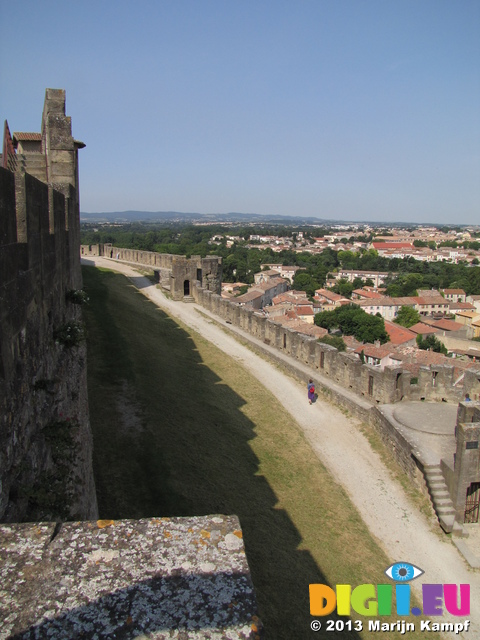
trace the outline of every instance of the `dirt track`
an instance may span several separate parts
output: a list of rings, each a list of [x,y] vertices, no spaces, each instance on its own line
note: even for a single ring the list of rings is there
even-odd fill
[[[426,573],[411,584],[421,598],[420,587],[421,583],[467,583],[471,585],[471,628],[467,633],[453,636],[472,640],[480,637],[480,573],[470,569],[456,548],[446,536],[413,507],[400,485],[394,481],[378,455],[372,449],[353,418],[346,416],[330,404],[319,399],[314,405],[308,405],[306,388],[242,345],[206,317],[207,312],[196,305],[170,301],[146,278],[142,277],[133,267],[109,259],[89,257],[84,263],[94,264],[123,273],[150,299],[170,315],[179,319],[247,368],[258,381],[275,395],[286,411],[290,413],[301,427],[318,457],[347,492],[371,531],[393,562],[408,562],[422,568]],[[445,614],[437,622],[444,622],[448,619]],[[453,617],[452,621],[462,621]]]

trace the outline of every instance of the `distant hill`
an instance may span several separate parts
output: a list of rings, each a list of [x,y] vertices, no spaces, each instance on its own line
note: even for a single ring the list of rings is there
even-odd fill
[[[427,224],[431,226],[441,227],[450,225],[432,223],[392,221],[350,220],[346,219],[327,219],[313,216],[275,215],[244,213],[237,212],[204,214],[192,212],[160,211],[158,212],[129,210],[120,212],[98,212],[94,213],[80,212],[80,222],[103,223],[162,222],[177,222],[191,223],[195,222],[208,223],[221,223],[264,224],[298,226],[310,225],[331,227],[337,225],[369,225],[373,227],[390,227],[413,228]],[[462,224],[455,224],[456,227],[469,226]]]
[[[300,225],[303,224],[328,224],[338,223],[338,221],[324,219],[313,217],[305,217],[274,215],[249,214],[236,212],[212,214],[189,213],[172,211],[160,212],[134,211],[133,210],[120,212],[100,212],[94,213],[80,212],[80,218],[81,222],[137,222],[144,221],[153,222],[157,221],[162,222],[166,221],[205,222],[226,222],[292,224]]]
[[[198,218],[202,214],[173,212],[158,212],[136,211],[129,210],[121,212],[98,212],[94,213],[80,212],[80,220],[83,222],[122,222],[155,221],[180,220],[192,220]]]

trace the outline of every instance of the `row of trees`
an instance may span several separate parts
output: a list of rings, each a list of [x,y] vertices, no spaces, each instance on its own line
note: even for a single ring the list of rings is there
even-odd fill
[[[453,248],[462,248],[468,250],[476,251],[480,250],[480,242],[475,240],[476,241],[444,241],[437,244],[435,241],[424,241],[417,239],[413,241],[414,246],[419,248],[423,247],[423,248],[427,247],[433,250],[444,247]]]
[[[224,280],[228,282],[241,281],[249,284],[253,282],[254,273],[258,272],[262,263],[272,262],[301,267],[302,271],[298,272],[294,282],[294,287],[312,296],[315,290],[324,286],[328,274],[340,268],[382,271],[390,273],[386,283],[388,296],[414,296],[418,289],[462,288],[469,294],[480,294],[480,267],[440,262],[430,263],[417,261],[413,258],[391,259],[382,257],[373,249],[356,252],[348,251],[337,251],[329,247],[319,254],[286,250],[279,253],[261,247],[248,249],[244,239],[255,233],[266,233],[266,228],[249,226],[234,226],[227,228],[223,225],[212,225],[204,226],[179,224],[157,225],[138,224],[102,227],[95,231],[92,225],[82,225],[81,244],[111,243],[121,247],[183,255],[218,255],[223,258],[224,270]],[[212,235],[226,235],[238,236],[243,239],[227,248],[225,239],[218,245],[208,244]],[[344,289],[337,291],[348,297],[353,289],[350,284],[342,283]],[[269,234],[288,229],[280,227],[267,229]],[[316,230],[314,235],[319,236],[327,230]]]

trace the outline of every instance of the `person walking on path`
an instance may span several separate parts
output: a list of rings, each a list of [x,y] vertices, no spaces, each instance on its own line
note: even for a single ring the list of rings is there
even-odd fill
[[[308,392],[308,396],[309,404],[311,405],[315,398],[315,389],[312,378],[311,380],[310,378],[307,386]]]

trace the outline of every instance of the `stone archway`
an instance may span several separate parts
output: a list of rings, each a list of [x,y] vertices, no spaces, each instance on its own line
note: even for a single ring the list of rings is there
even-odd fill
[[[185,280],[184,283],[184,296],[190,296],[190,282],[189,280]]]

